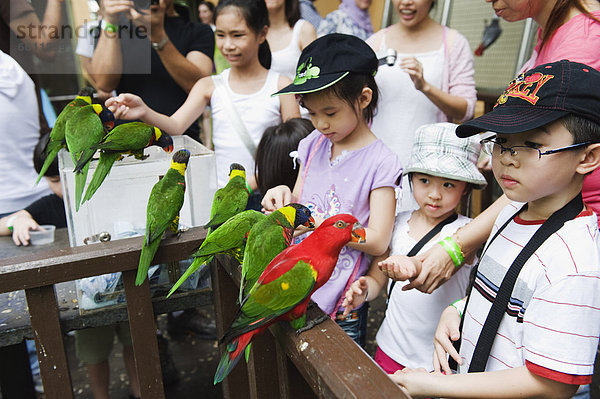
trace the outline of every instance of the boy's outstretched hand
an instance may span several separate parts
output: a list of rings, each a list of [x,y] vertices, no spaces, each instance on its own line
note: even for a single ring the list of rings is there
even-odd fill
[[[130,120],[143,119],[147,112],[148,108],[147,106],[139,96],[127,93],[123,93],[115,97],[112,97],[106,100],[105,105],[114,115],[116,119],[123,119]]]
[[[452,374],[447,357],[449,355],[456,360],[458,364],[462,364],[462,359],[452,344],[460,338],[459,326],[460,324],[460,316],[456,308],[449,306],[442,312],[434,337],[434,344],[433,365],[436,372],[442,371],[447,374]]]
[[[347,316],[351,311],[359,306],[365,302],[368,291],[368,287],[367,280],[364,276],[362,276],[352,284],[346,293],[345,298],[342,305],[345,309],[342,316]]]
[[[418,276],[421,270],[421,265],[419,261],[412,257],[401,255],[392,255],[382,261],[380,261],[378,265],[380,269],[387,277],[397,281],[404,281],[412,279]]]

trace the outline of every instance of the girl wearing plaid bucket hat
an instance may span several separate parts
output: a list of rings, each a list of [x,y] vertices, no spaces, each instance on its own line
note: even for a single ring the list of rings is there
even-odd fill
[[[442,287],[430,294],[423,293],[416,290],[404,291],[394,281],[411,279],[419,273],[419,265],[412,262],[409,257],[427,249],[469,222],[470,218],[457,214],[456,209],[462,197],[470,192],[471,188],[483,189],[487,182],[476,166],[481,146],[477,138],[462,139],[453,134],[456,126],[448,122],[421,126],[416,132],[411,161],[403,173],[408,174],[414,196],[419,206],[418,210],[401,212],[397,215],[389,252],[391,256],[384,255],[373,259],[367,275],[354,282],[347,292],[343,305],[347,312],[367,301],[375,299],[391,277],[393,279],[388,290],[388,306],[381,326],[376,338],[379,345],[374,360],[389,374],[406,367],[433,370],[433,346],[431,345],[440,315],[447,305],[463,297],[468,284],[470,271],[475,261],[468,262]]]

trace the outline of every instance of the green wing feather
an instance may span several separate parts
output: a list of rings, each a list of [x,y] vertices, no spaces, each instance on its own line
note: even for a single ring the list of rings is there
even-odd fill
[[[310,264],[302,260],[284,259],[278,264],[274,266],[252,289],[244,301],[240,310],[232,325],[223,338],[222,342],[227,342],[233,338],[252,330],[256,329],[272,321],[278,317],[290,311],[310,295],[316,283],[317,273]],[[272,273],[278,273],[283,270],[289,269],[279,277],[265,284],[261,283]],[[291,261],[295,263],[290,265]]]
[[[216,191],[211,208],[211,218],[208,223],[203,227],[207,228],[212,228],[220,225],[234,215],[244,210],[246,207],[249,195],[246,185],[245,179],[240,176],[235,176],[229,180],[226,186]]]
[[[94,194],[101,185],[108,175],[114,163],[121,155],[119,152],[101,152],[100,155],[99,160],[91,180],[89,184],[82,202],[83,203],[91,199]]]
[[[136,279],[136,285],[141,285],[146,277],[149,267],[160,244],[160,240],[165,231],[173,222],[178,216],[184,201],[185,189],[184,177],[176,170],[170,168],[162,179],[154,185],[149,198],[147,208],[146,233],[138,267],[138,273]]]
[[[293,233],[293,228],[287,220],[284,215],[276,211],[267,216],[265,219],[255,225],[250,231],[242,265],[240,292],[240,299],[247,295],[269,263],[273,258],[290,245],[291,240]]]
[[[66,123],[71,116],[82,107],[91,103],[91,98],[78,96],[64,107],[57,117],[49,137],[49,141],[45,151],[46,158],[35,183],[36,185],[43,176],[44,176],[48,168],[55,158],[61,148],[67,148],[65,136]]]
[[[208,235],[198,249],[193,255],[195,259],[185,272],[173,286],[167,296],[169,296],[194,272],[202,265],[211,261],[214,255],[219,254],[228,254],[238,258],[244,251],[245,246],[248,233],[252,226],[266,217],[263,213],[252,210],[247,210],[233,216],[215,230]]]

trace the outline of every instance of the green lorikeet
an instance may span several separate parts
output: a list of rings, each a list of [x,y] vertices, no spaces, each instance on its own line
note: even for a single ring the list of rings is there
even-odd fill
[[[115,161],[120,158],[125,154],[129,154],[133,155],[138,159],[144,159],[143,149],[152,145],[157,145],[163,148],[168,153],[173,152],[173,141],[171,137],[156,127],[140,122],[132,122],[117,126],[108,133],[99,144],[90,148],[95,151],[87,154],[91,158],[85,159],[80,159],[74,170],[76,173],[83,168],[90,160],[96,150],[101,150],[98,164],[84,196],[82,203],[91,199],[94,194],[103,182],[109,173]]]
[[[90,149],[100,142],[105,135],[105,131],[100,116],[103,112],[111,112],[98,104],[93,104],[82,107],[76,111],[66,123],[65,134],[66,142],[74,165],[77,165],[79,159],[86,158],[90,152],[93,154],[95,150]],[[76,211],[80,210],[79,209],[89,167],[89,161],[79,172],[75,172],[75,201]]]
[[[154,185],[151,191],[147,205],[146,228],[145,238],[141,251],[136,280],[135,284],[139,286],[143,283],[147,276],[148,270],[156,252],[160,244],[161,239],[166,229],[170,227],[173,232],[178,232],[179,213],[183,205],[186,185],[185,180],[185,173],[190,156],[190,151],[183,149],[178,151],[173,155],[171,165],[169,169],[161,180]]]
[[[276,321],[289,320],[294,330],[306,326],[306,311],[311,295],[328,281],[335,268],[341,248],[349,242],[365,242],[365,230],[352,215],[338,214],[327,219],[308,237],[299,244],[287,248],[272,260],[244,300],[231,326],[225,333],[220,342],[228,344],[217,368],[214,379],[215,384],[221,382],[235,366],[249,344],[253,336],[263,331]]]
[[[267,216],[260,212],[253,210],[246,210],[230,218],[216,229],[206,236],[203,242],[193,255],[195,259],[185,272],[169,291],[168,297],[194,272],[202,265],[210,262],[215,255],[220,254],[227,254],[235,257],[242,264],[244,250],[248,234],[252,226]]]
[[[261,274],[272,259],[291,244],[294,231],[299,225],[304,225],[310,228],[314,228],[314,220],[309,209],[303,205],[295,203],[291,203],[271,213],[263,220],[254,225],[249,233],[242,265],[239,302],[241,302],[243,297],[247,295],[250,290],[256,282]]]
[[[50,165],[56,157],[61,148],[66,148],[65,129],[67,120],[81,107],[92,104],[92,95],[95,89],[87,87],[80,90],[76,98],[69,102],[58,115],[51,131],[48,143],[45,150],[46,157],[35,184],[37,184],[45,173]]]
[[[217,190],[214,195],[211,208],[210,221],[203,227],[209,229],[217,227],[223,223],[232,216],[242,211],[246,208],[247,203],[250,193],[246,185],[246,174],[243,166],[233,162],[230,166],[229,180],[226,186]]]

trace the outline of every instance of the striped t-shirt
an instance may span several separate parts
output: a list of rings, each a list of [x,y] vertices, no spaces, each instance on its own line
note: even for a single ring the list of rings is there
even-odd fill
[[[586,384],[591,382],[600,332],[600,240],[596,216],[590,211],[584,211],[575,219],[567,222],[560,230],[551,236],[539,247],[522,268],[512,292],[508,306],[498,329],[486,368],[488,372],[526,365],[533,374],[568,384]],[[496,238],[487,249],[481,261],[466,312],[460,353],[464,364],[458,369],[462,374],[467,372],[480,333],[502,280],[517,255],[544,221],[525,221],[517,216]],[[523,204],[515,203],[505,207],[495,222],[491,237]]]

